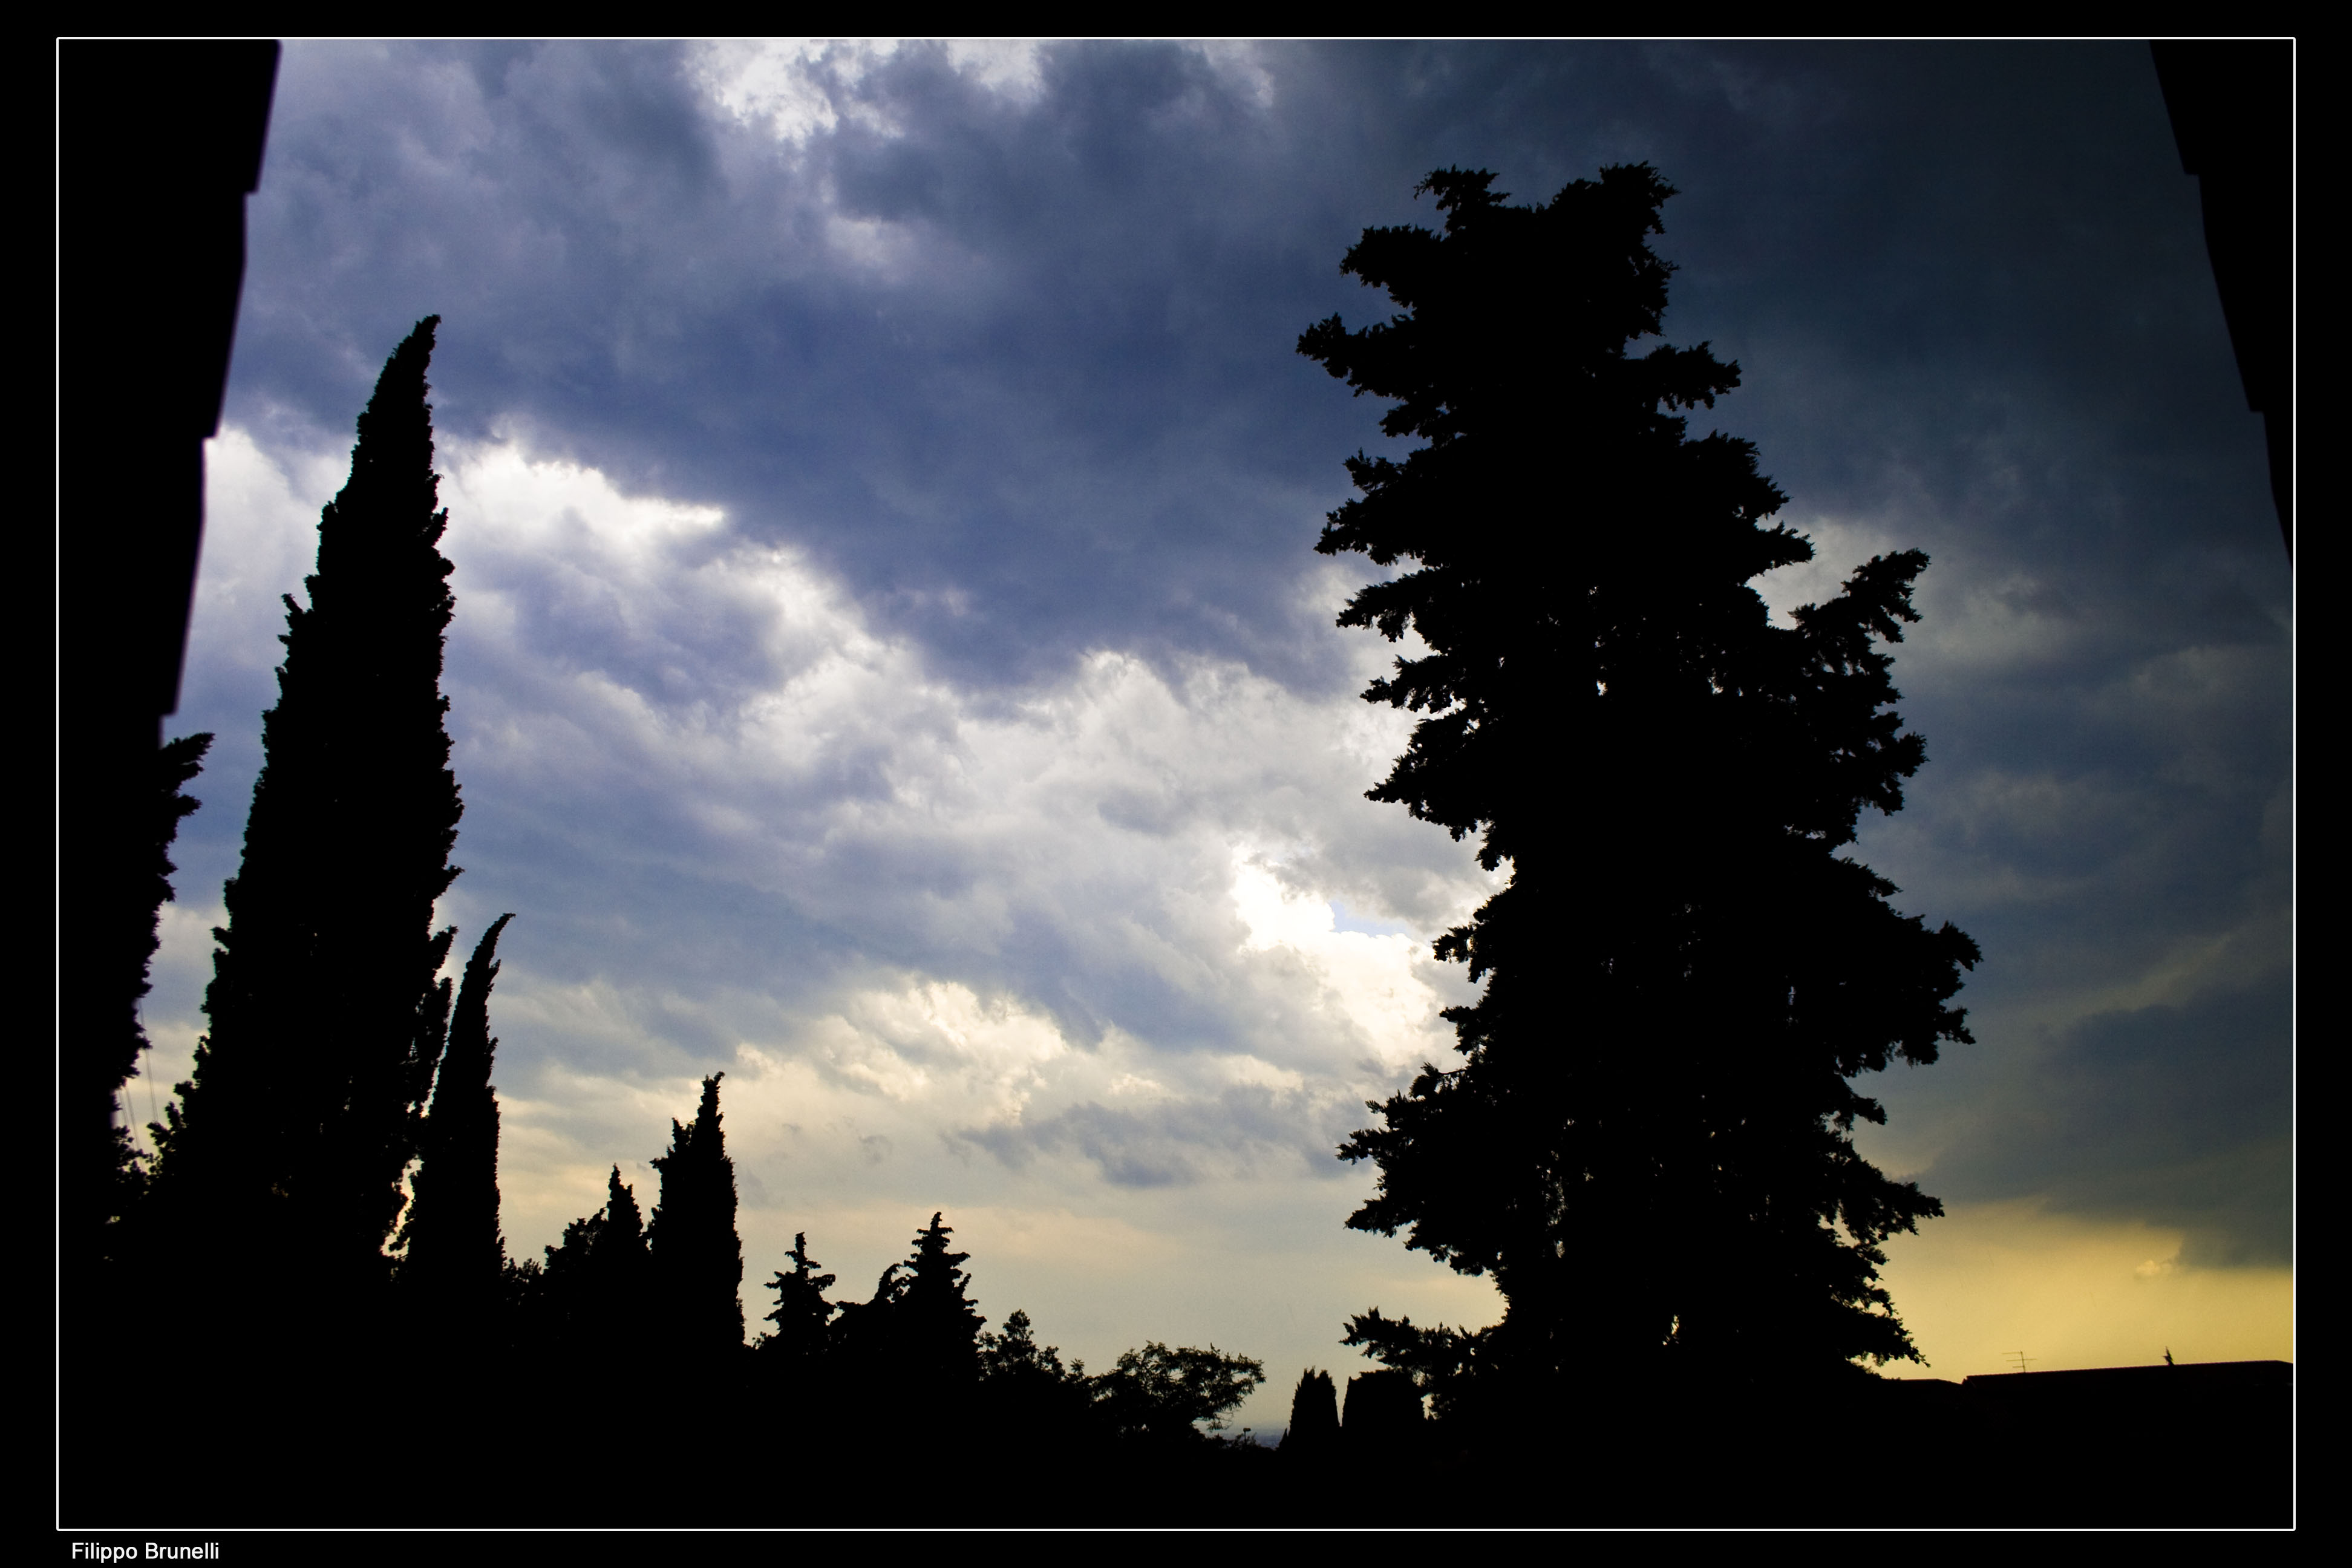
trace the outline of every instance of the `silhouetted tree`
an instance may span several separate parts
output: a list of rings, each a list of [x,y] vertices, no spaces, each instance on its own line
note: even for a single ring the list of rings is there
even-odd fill
[[[494,957],[499,937],[513,915],[502,915],[486,931],[466,967],[419,1141],[421,1162],[412,1180],[413,1196],[402,1230],[404,1282],[429,1299],[431,1310],[468,1317],[488,1311],[497,1299],[506,1261],[499,1218],[498,1158],[499,1112],[494,1087],[489,1080],[498,1042],[488,1034],[488,996],[500,966]]]
[[[1491,1405],[1493,1390],[1480,1374],[1488,1371],[1498,1335],[1495,1328],[1464,1331],[1441,1323],[1431,1329],[1415,1325],[1409,1316],[1391,1321],[1376,1309],[1351,1319],[1343,1343],[1360,1348],[1389,1368],[1410,1375],[1417,1394],[1428,1396],[1432,1415],[1442,1422],[1466,1416],[1474,1420],[1485,1414],[1481,1404]]]
[[[732,1162],[725,1151],[718,1099],[722,1072],[705,1079],[695,1121],[689,1125],[674,1122],[670,1150],[651,1161],[660,1176],[661,1191],[646,1231],[654,1274],[675,1348],[697,1355],[729,1354],[743,1347],[744,1329],[740,1293],[742,1273],[741,1249],[736,1225],[738,1200]]]
[[[1292,1398],[1288,1425],[1281,1445],[1283,1452],[1295,1458],[1314,1458],[1334,1450],[1340,1430],[1338,1398],[1331,1373],[1312,1368],[1304,1372]]]
[[[82,962],[59,972],[81,979],[60,988],[60,1195],[68,1279],[79,1279],[101,1259],[121,1260],[121,1231],[146,1187],[147,1169],[124,1118],[117,1120],[118,1100],[148,1043],[138,1016],[159,939],[160,905],[173,899],[169,851],[182,820],[200,805],[180,789],[198,773],[213,736],[200,733],[169,742],[153,752],[136,752],[131,778],[101,780],[94,786],[115,798],[105,841],[89,846],[86,863],[62,862],[65,877],[103,885],[77,889],[83,928],[60,930],[61,946],[79,952]]]
[[[977,1363],[984,1382],[1017,1382],[1035,1378],[1055,1383],[1085,1378],[1083,1360],[1065,1365],[1056,1346],[1039,1345],[1034,1336],[1034,1325],[1025,1310],[1016,1310],[1006,1319],[1002,1333],[981,1331],[976,1340]]]
[[[1422,1397],[1410,1373],[1401,1369],[1382,1369],[1349,1377],[1342,1416],[1343,1430],[1352,1447],[1360,1448],[1366,1444],[1391,1444],[1412,1437],[1425,1419]]]
[[[941,1213],[935,1213],[929,1225],[918,1234],[892,1308],[898,1352],[919,1376],[968,1382],[977,1376],[979,1368],[975,1341],[986,1320],[967,1297],[970,1277],[960,1267],[970,1256],[949,1249],[952,1227],[944,1226]]]
[[[1301,335],[1299,349],[1362,393],[1394,399],[1381,429],[1425,440],[1402,462],[1357,456],[1347,466],[1361,495],[1332,513],[1317,548],[1407,568],[1357,593],[1339,623],[1421,637],[1430,650],[1369,688],[1366,698],[1426,714],[1375,798],[1479,840],[1480,863],[1510,881],[1436,949],[1486,984],[1476,1005],[1451,1009],[1462,1063],[1425,1069],[1340,1152],[1378,1166],[1379,1193],[1349,1219],[1498,1283],[1508,1308],[1486,1359],[1508,1364],[1533,1398],[1565,1367],[1638,1376],[1672,1345],[1671,1363],[1746,1373],[1822,1373],[1915,1353],[1876,1278],[1884,1238],[1941,1209],[1913,1184],[1891,1182],[1854,1152],[1852,1126],[1884,1114],[1850,1079],[1969,1038],[1951,998],[1979,952],[1964,933],[1895,914],[1893,886],[1845,856],[1862,806],[1894,812],[1925,748],[1902,731],[1881,642],[1897,641],[1925,556],[1911,551],[1864,563],[1837,596],[1776,627],[1750,581],[1813,554],[1804,537],[1765,521],[1784,502],[1746,443],[1717,433],[1691,440],[1680,414],[1738,385],[1738,370],[1698,348],[1627,349],[1660,329],[1670,268],[1648,247],[1671,186],[1637,164],[1570,184],[1546,205],[1509,207],[1484,172],[1430,175],[1445,229],[1369,228],[1341,265],[1400,307],[1389,321],[1349,332],[1336,315]]]
[[[205,1004],[211,1026],[161,1140],[158,1187],[205,1227],[207,1248],[227,1248],[239,1273],[318,1265],[344,1279],[382,1279],[422,1105],[443,1043],[448,989],[436,979],[454,932],[432,931],[433,906],[458,872],[446,862],[461,810],[439,687],[452,564],[436,550],[448,515],[438,507],[426,374],[437,318],[425,318],[392,355],[359,422],[349,483],[321,512],[317,571],[307,578],[308,608],[289,597],[279,700],[263,721],[264,765],[257,781],[239,870],[223,890],[227,911]]]
[[[900,1323],[896,1310],[907,1286],[906,1264],[894,1261],[880,1273],[873,1294],[865,1301],[849,1300],[836,1303],[838,1314],[829,1329],[828,1349],[846,1369],[869,1378],[888,1373],[898,1365],[898,1331]]]
[[[1141,1349],[1122,1352],[1112,1370],[1093,1379],[1097,1409],[1118,1433],[1161,1442],[1181,1442],[1223,1429],[1226,1415],[1265,1381],[1263,1363],[1252,1358],[1226,1354],[1214,1348],[1171,1347],[1150,1341]]]
[[[559,1244],[544,1248],[546,1262],[534,1280],[526,1274],[509,1276],[509,1289],[535,1300],[531,1306],[541,1336],[557,1349],[603,1361],[639,1359],[664,1347],[645,1343],[651,1330],[651,1267],[643,1216],[631,1187],[623,1183],[616,1164],[608,1177],[608,1203],[595,1213],[569,1223]]]
[[[983,1409],[979,1418],[993,1430],[1003,1430],[1019,1441],[1075,1445],[1086,1444],[1095,1425],[1092,1384],[1080,1360],[1065,1363],[1056,1346],[1038,1344],[1028,1313],[1017,1309],[1005,1320],[1002,1332],[981,1331],[975,1342]]]
[[[794,1267],[790,1272],[778,1271],[767,1288],[777,1293],[776,1306],[764,1317],[776,1327],[759,1341],[756,1348],[765,1355],[794,1362],[821,1354],[825,1348],[830,1322],[836,1310],[822,1294],[835,1283],[835,1275],[816,1272],[818,1266],[807,1253],[805,1233],[796,1233],[794,1247],[787,1253]]]
[[[51,581],[63,589],[55,649],[56,1091],[58,1310],[72,1344],[60,1357],[60,1408],[98,1407],[89,1379],[103,1368],[82,1351],[82,1333],[110,1361],[121,1352],[91,1320],[100,1297],[123,1293],[121,1282],[100,1277],[132,1243],[122,1233],[147,1174],[117,1099],[146,1044],[138,1020],[161,901],[170,899],[168,847],[194,802],[180,795],[211,737],[160,743],[163,718],[177,709],[204,510],[205,440],[216,434],[245,265],[244,207],[261,164],[278,47],[272,40],[62,41],[55,57],[57,295],[54,423],[58,472],[78,477],[58,489]],[[151,1326],[169,1294],[152,1288],[159,1261],[142,1256],[125,1307]]]

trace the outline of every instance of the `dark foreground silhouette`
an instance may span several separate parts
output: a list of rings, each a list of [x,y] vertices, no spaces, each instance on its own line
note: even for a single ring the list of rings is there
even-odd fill
[[[2198,180],[2206,243],[2248,408],[2263,418],[2273,506],[2290,558],[2294,537],[2294,162],[2292,154],[2295,77],[2294,39],[2159,40],[2149,46],[2185,173]]]
[[[1661,342],[1673,265],[1651,247],[1675,189],[1646,163],[1607,167],[1535,205],[1512,205],[1486,170],[1437,169],[1421,183],[1444,225],[1368,228],[1340,264],[1392,307],[1354,331],[1336,313],[1301,334],[1297,347],[1359,394],[1391,400],[1381,428],[1412,450],[1346,462],[1359,496],[1331,512],[1317,549],[1392,569],[1352,596],[1338,623],[1420,640],[1363,699],[1423,715],[1388,777],[1367,794],[1468,839],[1505,885],[1434,947],[1485,985],[1475,1003],[1446,1009],[1455,1049],[1383,1102],[1339,1152],[1374,1169],[1376,1191],[1348,1220],[1495,1284],[1504,1321],[1474,1335],[1361,1313],[1347,1342],[1428,1383],[1442,1412],[1541,1428],[1554,1411],[1589,1403],[1637,1408],[1665,1386],[1830,1395],[1868,1363],[1917,1359],[1880,1271],[1886,1240],[1943,1213],[1939,1200],[1878,1170],[1855,1144],[1856,1123],[1885,1121],[1864,1078],[1974,1043],[1955,996],[1980,953],[1967,933],[1896,910],[1896,889],[1853,854],[1864,814],[1899,812],[1927,745],[1905,729],[1890,672],[1926,554],[1904,550],[1856,564],[1838,593],[1774,621],[1753,581],[1815,554],[1807,537],[1773,519],[1788,499],[1760,470],[1754,445],[1691,423],[1742,382],[1738,364]]]
[[[2292,1524],[2292,1367],[2277,1363],[2161,1366],[1880,1384],[1834,1405],[1793,1407],[1695,1395],[1638,1406],[1563,1408],[1547,1429],[1507,1434],[1357,1412],[1362,1380],[1349,1380],[1347,1418],[1312,1443],[1297,1427],[1279,1448],[1179,1434],[1119,1431],[1100,1406],[986,1375],[969,1383],[911,1380],[874,1366],[778,1373],[751,1350],[705,1367],[614,1350],[597,1363],[521,1357],[467,1376],[426,1368],[392,1378],[379,1363],[178,1381],[168,1421],[142,1423],[138,1463],[67,1496],[68,1520],[121,1524],[795,1528],[894,1525],[1510,1526],[1924,1526],[2257,1527]]]

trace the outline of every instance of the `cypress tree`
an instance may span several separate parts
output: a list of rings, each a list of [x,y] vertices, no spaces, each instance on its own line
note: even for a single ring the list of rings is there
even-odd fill
[[[606,1297],[626,1301],[633,1310],[641,1304],[647,1268],[647,1241],[644,1216],[631,1187],[622,1182],[615,1163],[608,1178],[608,1203],[593,1223],[592,1256],[595,1261],[596,1275]]]
[[[695,1121],[689,1126],[674,1121],[670,1150],[651,1162],[660,1175],[661,1191],[646,1233],[656,1288],[663,1301],[674,1347],[695,1356],[729,1354],[741,1348],[745,1333],[739,1291],[742,1275],[741,1247],[735,1225],[738,1203],[732,1163],[725,1152],[718,1089],[724,1073],[705,1079]]]
[[[1328,1372],[1308,1368],[1303,1374],[1293,1394],[1288,1426],[1280,1447],[1286,1454],[1300,1458],[1318,1458],[1335,1451],[1340,1428],[1336,1383]]]
[[[483,1310],[495,1300],[505,1262],[499,1216],[498,1163],[499,1111],[490,1075],[498,1042],[488,1033],[488,1001],[500,966],[494,957],[499,935],[513,915],[502,915],[484,934],[466,967],[436,1079],[431,1108],[419,1134],[421,1162],[413,1180],[413,1197],[403,1227],[403,1278],[436,1310],[467,1318]]]
[[[116,1112],[118,1100],[147,1043],[138,1015],[157,943],[161,904],[173,899],[169,849],[182,820],[200,805],[180,789],[198,773],[213,736],[200,733],[174,741],[142,757],[128,777],[100,781],[98,790],[115,797],[105,819],[115,835],[108,843],[83,846],[79,895],[64,905],[76,915],[68,950],[81,960],[60,992],[62,1035],[68,1044],[60,1056],[62,1186],[69,1252],[79,1248],[89,1261],[120,1258],[122,1227],[147,1184],[143,1159]]]
[[[648,1347],[642,1344],[648,1298],[649,1260],[643,1216],[631,1187],[623,1183],[616,1164],[608,1177],[608,1203],[597,1213],[569,1223],[560,1244],[545,1247],[546,1262],[537,1285],[550,1336],[560,1350],[586,1353],[593,1361],[631,1360]]]
[[[1348,1382],[1341,1429],[1350,1448],[1362,1453],[1370,1446],[1392,1446],[1417,1434],[1423,1418],[1423,1400],[1409,1372],[1402,1369],[1385,1368],[1351,1376]]]
[[[165,1129],[158,1183],[208,1253],[234,1272],[320,1268],[341,1282],[382,1279],[423,1102],[444,1040],[449,991],[436,977],[455,932],[432,931],[433,906],[458,872],[447,863],[461,811],[439,689],[452,565],[436,549],[448,516],[439,506],[426,374],[438,317],[428,317],[397,347],[360,419],[348,484],[321,511],[317,570],[305,579],[307,607],[289,596],[279,700],[263,719],[264,765],[256,784],[239,870],[224,889],[229,923],[215,931],[215,975],[205,998],[210,1026]]]
[[[180,822],[198,804],[179,790],[197,771],[211,737],[198,734],[163,745],[88,746],[60,767],[79,773],[67,784],[78,795],[82,831],[66,822],[59,831],[58,1107],[58,1349],[59,1480],[85,1503],[111,1499],[130,1459],[152,1452],[151,1436],[131,1415],[142,1392],[124,1353],[125,1345],[151,1342],[159,1300],[150,1247],[149,1168],[117,1109],[146,1042],[138,1015],[155,947],[160,903],[172,898],[170,847]]]

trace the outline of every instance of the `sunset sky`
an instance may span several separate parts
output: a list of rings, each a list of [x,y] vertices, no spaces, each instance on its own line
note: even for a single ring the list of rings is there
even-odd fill
[[[2042,1367],[2292,1356],[2293,583],[2203,247],[2146,46],[1383,44],[288,45],[279,74],[222,432],[210,447],[208,527],[176,733],[215,731],[146,1010],[152,1068],[125,1096],[142,1123],[188,1067],[285,623],[377,370],[419,317],[442,316],[432,380],[457,605],[444,684],[466,810],[444,913],[464,950],[510,910],[494,1001],[508,1250],[530,1257],[600,1203],[614,1162],[649,1206],[670,1124],[720,1069],[754,1330],[795,1231],[855,1298],[943,1209],[992,1324],[1025,1307],[1043,1338],[1097,1366],[1148,1339],[1257,1355],[1270,1378],[1241,1422],[1275,1430],[1301,1369],[1366,1370],[1338,1341],[1352,1311],[1491,1322],[1493,1289],[1342,1224],[1372,1179],[1331,1152],[1420,1062],[1452,1057],[1438,1009],[1471,993],[1429,950],[1493,885],[1444,832],[1368,800],[1410,721],[1356,695],[1398,650],[1332,618],[1373,567],[1311,549],[1381,412],[1293,351],[1310,321],[1386,313],[1337,263],[1366,226],[1438,221],[1412,187],[1435,167],[1485,167],[1520,202],[1614,163],[1649,161],[1677,188],[1656,248],[1678,266],[1665,335],[1740,363],[1745,386],[1693,421],[1752,440],[1820,558],[1758,584],[1779,612],[1824,595],[1871,553],[1916,546],[1932,557],[1894,675],[1930,756],[1899,816],[1866,819],[1856,854],[1900,886],[1899,909],[1968,930],[1985,955],[1962,994],[1978,1043],[1869,1085],[1892,1112],[1864,1147],[1950,1211],[1893,1246],[1892,1289],[1934,1376]]]

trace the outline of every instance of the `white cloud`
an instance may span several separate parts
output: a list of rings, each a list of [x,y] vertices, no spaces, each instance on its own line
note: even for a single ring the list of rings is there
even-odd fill
[[[779,142],[798,143],[835,128],[842,117],[835,95],[857,84],[872,65],[896,52],[897,41],[721,40],[697,47],[691,67],[709,98],[746,122],[765,121]],[[853,101],[849,110],[854,117],[859,107]]]
[[[1290,890],[1267,868],[1236,855],[1233,898],[1249,931],[1244,947],[1258,952],[1279,947],[1298,955],[1320,990],[1318,1007],[1354,1026],[1380,1063],[1390,1069],[1404,1069],[1441,1055],[1451,1043],[1451,1029],[1436,1016],[1444,1003],[1418,968],[1430,942],[1418,933],[1379,934],[1337,929],[1336,912],[1330,900]]]
[[[300,582],[315,563],[320,508],[340,489],[348,473],[348,453],[266,451],[246,429],[227,425],[205,447],[207,503],[202,571],[192,607],[190,640],[208,655],[203,674],[216,674],[225,667],[247,675],[272,670],[283,653],[276,636],[284,630],[283,594],[301,595]]]
[[[835,130],[844,120],[889,136],[900,132],[887,107],[862,89],[868,76],[898,56],[907,40],[879,39],[732,39],[697,45],[689,58],[693,77],[710,100],[743,122],[765,124],[778,142],[796,146]],[[1013,105],[1036,102],[1045,90],[1038,39],[953,39],[937,47],[955,73]]]
[[[1875,555],[1903,548],[1885,526],[1822,516],[1799,518],[1784,514],[1774,521],[1809,538],[1815,551],[1812,559],[1762,574],[1751,583],[1769,608],[1774,624],[1787,628],[1795,626],[1792,612],[1799,606],[1822,603],[1835,595],[1855,568]]]
[[[945,46],[948,59],[958,72],[1010,101],[1026,105],[1038,101],[1045,90],[1041,55],[1044,40],[1011,38],[962,38],[949,40]]]

